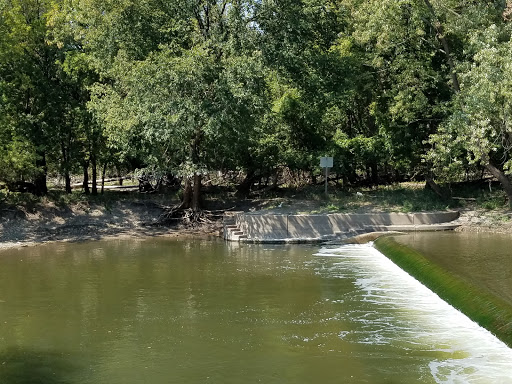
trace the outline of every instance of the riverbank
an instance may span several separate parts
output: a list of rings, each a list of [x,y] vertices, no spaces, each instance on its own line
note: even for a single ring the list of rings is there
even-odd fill
[[[512,212],[504,209],[493,210],[471,209],[464,210],[461,210],[461,215],[459,219],[454,222],[461,225],[455,231],[466,232],[488,232],[495,233],[512,234]]]
[[[222,235],[222,224],[220,216],[205,224],[192,227],[178,224],[163,227],[154,225],[166,208],[177,202],[170,200],[168,195],[128,193],[105,193],[105,196],[87,198],[82,195],[65,196],[52,199],[25,200],[17,204],[0,205],[0,249],[33,245],[56,241],[82,241],[108,238],[161,236],[174,237],[216,237]],[[384,192],[389,194],[378,199],[371,195],[365,196],[354,195],[329,201],[296,197],[246,199],[222,199],[217,196],[209,196],[207,209],[253,212],[259,211],[263,214],[317,214],[341,212],[348,213],[404,212],[404,206],[399,204],[418,197],[421,202],[421,189],[402,189],[394,192],[403,197],[405,191],[412,195],[399,199],[385,188]],[[484,209],[476,205],[468,204],[463,207],[455,208],[462,213],[454,223],[460,225],[457,231],[476,232],[512,233],[512,213],[504,208]],[[434,210],[439,210],[439,204],[430,206]],[[418,211],[429,212],[429,208]],[[338,207],[343,200],[345,205]],[[27,198],[31,195],[19,196]]]
[[[219,236],[222,225],[220,220],[193,227],[188,227],[178,224],[171,226],[161,226],[155,225],[158,219],[165,209],[157,197],[143,200],[137,199],[132,200],[126,199],[110,202],[109,204],[85,202],[61,206],[50,203],[41,204],[31,209],[21,208],[14,208],[2,209],[0,220],[0,249],[22,247],[58,241],[79,241],[96,240],[110,238],[128,238],[157,236],[176,237],[200,237]]]

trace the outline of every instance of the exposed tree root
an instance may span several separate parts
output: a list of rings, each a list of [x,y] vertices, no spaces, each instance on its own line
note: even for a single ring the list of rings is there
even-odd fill
[[[224,211],[194,210],[190,208],[182,208],[181,204],[171,207],[163,207],[164,212],[159,217],[152,225],[157,226],[163,226],[176,225],[183,226],[187,228],[195,228],[201,226],[212,226],[216,225],[221,221]]]

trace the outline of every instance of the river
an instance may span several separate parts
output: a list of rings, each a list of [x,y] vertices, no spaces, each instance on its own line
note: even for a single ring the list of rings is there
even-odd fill
[[[336,383],[512,383],[512,351],[488,332],[448,305],[369,245],[333,247],[244,245],[204,240],[157,239],[145,239],[53,244],[0,252],[0,382],[9,384],[34,382],[46,384],[68,383]]]

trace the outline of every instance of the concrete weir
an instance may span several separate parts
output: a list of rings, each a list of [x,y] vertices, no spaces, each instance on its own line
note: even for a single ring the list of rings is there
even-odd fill
[[[229,241],[233,241],[257,243],[295,243],[320,242],[345,239],[366,233],[377,232],[404,232],[454,230],[459,224],[451,223],[459,217],[459,211],[449,211],[445,212],[413,213],[382,213],[344,214],[340,213],[332,214],[313,214],[309,215],[289,214],[270,214],[239,212],[229,212],[224,215],[224,238]]]

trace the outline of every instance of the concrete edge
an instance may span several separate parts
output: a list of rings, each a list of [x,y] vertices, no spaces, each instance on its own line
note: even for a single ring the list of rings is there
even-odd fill
[[[409,213],[396,213],[338,214],[293,215],[285,214],[258,215],[242,212],[233,212],[224,216],[224,238],[229,241],[248,243],[287,244],[316,243],[324,243],[334,241],[344,241],[362,236],[361,238],[372,238],[372,233],[441,231],[454,230],[461,225],[452,223],[460,216],[460,211],[443,211],[439,212]],[[340,224],[339,219],[344,220],[343,228]]]
[[[239,239],[238,241],[242,243],[253,244],[322,244],[335,245],[358,244],[365,244],[374,241],[380,237],[396,235],[404,235],[408,233],[421,232],[429,232],[452,231],[461,225],[451,225],[437,226],[434,228],[424,228],[424,226],[420,229],[408,228],[404,230],[375,231],[347,237],[343,239],[329,238],[324,237],[320,238],[293,238],[271,239]]]

